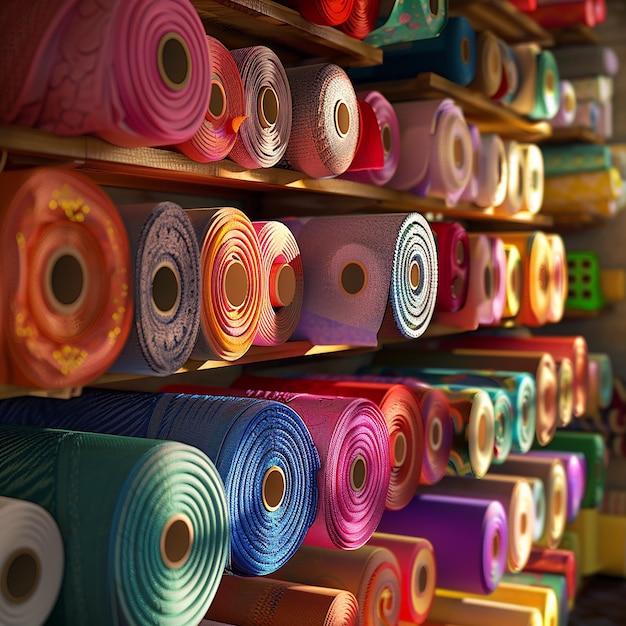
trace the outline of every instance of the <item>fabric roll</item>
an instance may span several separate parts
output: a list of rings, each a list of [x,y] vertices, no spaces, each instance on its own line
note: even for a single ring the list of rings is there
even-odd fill
[[[434,596],[436,584],[436,562],[433,546],[428,540],[423,538],[380,533],[374,533],[368,543],[372,546],[385,548],[392,552],[398,561],[401,574],[401,603],[399,615],[400,623],[407,621],[413,624],[422,624],[427,618]]]
[[[513,245],[505,245],[504,246],[506,258],[506,294],[503,315],[503,320],[509,320],[513,319],[518,315],[521,304],[523,281],[523,267],[521,255],[517,247]]]
[[[573,605],[576,595],[577,584],[576,561],[574,553],[570,550],[541,548],[534,547],[531,551],[529,559],[523,571],[534,573],[549,573],[564,577],[568,596],[569,604]]]
[[[590,100],[586,101],[581,101],[577,102],[577,107],[572,126],[585,128],[597,133],[599,127],[600,111],[600,103]]]
[[[537,541],[536,545],[552,548],[557,547],[564,531],[567,517],[567,481],[562,461],[552,458],[531,457],[527,454],[511,454],[504,464],[491,466],[490,471],[494,473],[538,478],[542,480],[545,488],[546,503],[545,528],[543,536]]]
[[[508,140],[503,142],[504,152],[504,158],[506,162],[506,186],[501,198],[496,198],[502,202],[498,203],[494,200],[494,212],[509,215],[513,215],[517,213],[521,210],[523,199],[523,162],[521,148],[518,142],[514,140]]]
[[[425,538],[433,545],[437,566],[437,588],[489,594],[499,583],[505,568],[508,540],[507,517],[502,504],[496,500],[418,494],[406,508],[399,511],[386,511],[381,520],[378,531],[385,533]]]
[[[568,275],[567,258],[565,246],[563,239],[559,234],[552,233],[546,235],[550,244],[552,252],[553,268],[551,279],[552,284],[551,289],[551,298],[547,318],[547,322],[554,323],[560,322],[563,316],[568,293]]]
[[[355,4],[354,0],[291,0],[286,4],[294,5],[306,20],[315,24],[330,26],[336,26],[341,24],[347,20]]]
[[[211,60],[210,73],[210,87],[204,107],[204,118],[195,133],[185,141],[176,144],[175,148],[196,162],[213,162],[225,159],[234,147],[240,127],[246,118],[246,111],[243,82],[236,63],[227,48],[217,38],[207,35],[205,45],[208,55]]]
[[[380,5],[380,0],[354,0],[353,8],[348,17],[338,28],[351,37],[362,40],[374,30],[376,26]]]
[[[397,116],[391,102],[375,89],[367,91],[357,91],[357,97],[371,106],[377,121],[383,149],[383,166],[379,168],[372,168],[356,171],[346,171],[341,177],[350,180],[383,186],[391,179],[397,170],[400,151],[400,135]]]
[[[286,70],[292,97],[293,118],[291,131],[283,164],[292,169],[299,170],[308,176],[315,178],[337,176],[346,171],[352,162],[357,146],[359,134],[359,117],[356,93],[349,78],[341,67],[330,63],[323,63],[304,67],[293,67]]]
[[[477,624],[484,626],[499,626],[503,624],[510,626],[541,626],[543,622],[542,615],[538,609],[516,604],[495,601],[488,599],[447,597],[443,594],[436,594],[430,616],[434,620],[433,625],[445,623],[449,624],[453,623],[457,626],[473,626]]]
[[[594,100],[603,103],[609,101],[613,98],[615,91],[614,78],[611,76],[596,75],[585,78],[575,78],[570,81],[575,92],[577,99],[582,101],[589,100]]]
[[[299,320],[303,300],[304,284],[304,275],[299,247],[291,231],[283,224],[277,221],[253,222],[253,226],[258,238],[262,265],[265,277],[264,284],[266,288],[262,300],[259,324],[252,344],[268,346],[281,344],[288,340],[294,332]]]
[[[52,623],[68,624],[155,623],[200,623],[214,596],[228,555],[228,517],[223,485],[215,467],[203,453],[194,447],[170,441],[165,442],[62,430],[30,428],[3,424],[0,428],[0,493],[9,497],[26,499],[45,508],[57,521],[65,547],[65,567],[61,593],[50,617]]]
[[[500,54],[502,65],[502,76],[500,86],[497,92],[491,98],[500,102],[509,102],[513,100],[517,93],[520,83],[520,71],[514,54],[511,45],[499,38],[498,41],[500,48]]]
[[[354,595],[348,591],[326,587],[299,584],[265,577],[247,577],[225,574],[222,578],[216,594],[205,617],[214,623],[247,624],[254,626],[292,626],[294,618],[305,606],[308,620],[328,626],[356,626],[358,622],[358,604]]]
[[[501,205],[505,200],[508,186],[509,164],[504,143],[499,135],[492,133],[488,134],[484,133],[481,136],[481,146],[478,156],[478,190],[474,201],[477,206],[484,208]]]
[[[528,453],[530,457],[553,458],[560,459],[564,467],[567,483],[567,522],[573,522],[579,513],[586,488],[586,479],[587,473],[586,460],[584,454],[572,452],[561,452],[554,450],[542,450],[536,449]]]
[[[359,624],[398,623],[401,604],[401,571],[397,560],[393,553],[387,548],[365,545],[355,550],[341,550],[303,545],[296,553],[275,575],[279,578],[308,585],[327,586],[346,590],[354,594],[359,605]]]
[[[601,564],[599,573],[605,575],[616,576],[623,578],[626,574],[626,517],[619,515],[598,514],[598,558]]]
[[[230,51],[240,74],[243,88],[246,118],[242,123],[236,136],[235,142],[228,154],[228,158],[249,169],[273,167],[278,164],[285,154],[291,131],[292,121],[292,104],[290,88],[285,70],[278,56],[266,46],[251,46]]]
[[[544,197],[544,165],[542,152],[538,145],[530,143],[518,144],[521,151],[520,159],[522,179],[521,183],[522,187],[522,199],[520,211],[524,211],[533,215],[538,213],[542,208]]]
[[[537,86],[540,82],[540,78],[538,70],[538,60],[541,49],[537,43],[521,43],[511,47],[519,72],[519,83],[517,92],[508,103],[518,114],[525,116],[530,116],[536,105]]]
[[[571,425],[574,415],[575,392],[574,377],[574,371],[572,362],[568,357],[563,357],[557,365],[557,427],[563,427]]]
[[[42,167],[0,173],[2,236],[3,266],[2,295],[5,339],[9,378],[4,383],[49,389],[72,388],[84,385],[106,372],[119,355],[129,334],[133,311],[133,299],[129,292],[130,248],[125,228],[117,210],[105,193],[86,176],[65,168]]]
[[[391,471],[385,507],[392,510],[403,508],[411,499],[419,483],[424,452],[424,426],[418,399],[411,389],[404,385],[341,379],[309,378],[285,378],[242,375],[233,384],[238,388],[266,390],[357,398],[367,398],[377,405],[385,418],[388,432],[389,452]]]
[[[599,75],[616,76],[619,70],[619,59],[614,49],[608,46],[592,44],[586,45],[573,45],[560,46],[554,49],[554,54],[559,67],[561,78],[568,79],[585,78]]]
[[[528,14],[541,26],[548,29],[565,28],[579,25],[583,25],[592,28],[596,26],[603,21],[605,10],[600,9],[597,5],[604,4],[606,0],[572,0],[547,4],[539,4],[536,9]]]
[[[477,59],[476,34],[467,18],[459,15],[450,17],[437,37],[426,38],[385,46],[384,51],[383,63],[374,66],[351,68],[346,71],[355,84],[410,79],[420,74],[432,72],[462,86],[467,86],[475,76]]]
[[[549,177],[595,171],[604,171],[610,169],[612,165],[612,157],[610,148],[604,145],[586,144],[568,144],[567,146],[553,145],[541,146],[543,155],[545,176]]]
[[[535,523],[533,531],[534,548],[545,534],[546,524],[546,512],[547,508],[545,484],[542,479],[531,476],[523,476],[528,482],[532,491],[535,514]],[[498,476],[494,474],[492,477]]]
[[[384,155],[383,138],[379,128],[378,121],[370,103],[361,98],[357,94],[357,100],[359,123],[359,134],[357,142],[357,146],[352,160],[346,172],[364,171],[382,168],[384,164]]]
[[[430,225],[433,233],[436,237],[437,253],[439,273],[437,296],[435,310],[453,312],[459,310],[465,303],[467,297],[470,260],[470,251],[468,234],[464,227],[458,222],[432,222]]]
[[[438,280],[438,271],[435,242],[428,222],[419,213],[410,214],[350,215],[309,218],[295,218],[284,220],[294,235],[301,251],[304,274],[304,291],[302,312],[293,337],[319,344],[377,345],[379,334],[418,338],[426,329],[434,311]]]
[[[611,356],[604,353],[593,352],[588,354],[589,370],[589,387],[590,391],[594,391],[597,396],[597,404],[603,409],[610,406],[613,394],[614,371]]]
[[[473,166],[469,180],[460,198],[460,201],[474,203],[478,192],[479,178],[478,172],[479,168],[480,152],[481,148],[480,131],[477,125],[468,123],[468,127],[471,139],[472,151],[472,160]]]
[[[550,121],[552,128],[566,128],[572,126],[575,119],[578,100],[574,86],[570,80],[563,79],[559,81],[559,106],[556,115]]]
[[[207,55],[203,25],[191,2],[171,0],[141,0],[111,2],[86,9],[80,2],[37,2],[29,4],[30,16],[25,20],[23,4],[15,0],[5,3],[0,25],[1,55],[7,62],[0,77],[8,90],[6,102],[0,109],[0,119],[5,122],[42,128],[59,135],[96,134],[109,142],[127,147],[169,145],[184,141],[195,133],[203,118],[210,87],[211,62]],[[83,45],[88,41],[98,45]]]
[[[200,257],[198,243],[189,217],[180,206],[172,202],[162,202],[158,204],[123,205],[117,207],[126,228],[131,250],[130,278],[134,297],[134,315],[130,334],[119,357],[109,371],[165,376],[176,372],[190,357],[198,334],[200,321]]]
[[[18,398],[1,403],[2,421],[52,427],[72,426],[86,431],[178,441],[198,448],[212,460],[223,482],[230,519],[229,568],[237,573],[255,575],[271,573],[293,554],[302,542],[315,515],[317,502],[316,475],[319,468],[319,459],[309,432],[296,412],[280,403],[230,397],[168,393],[117,392],[102,390],[86,390],[80,397],[64,400],[37,398]]]
[[[441,33],[448,19],[447,2],[439,2],[427,4],[418,0],[401,1],[397,0],[381,0],[377,24],[375,29],[365,38],[366,43],[377,47],[384,46],[397,42],[411,41],[435,38]]]
[[[616,201],[621,195],[624,184],[619,169],[612,167],[610,169],[572,174],[557,175],[546,178],[544,193],[546,207],[550,209],[567,209],[567,205],[584,202],[591,203],[605,199]]]
[[[64,573],[64,544],[59,528],[52,515],[41,506],[25,500],[0,496],[0,517],[3,533],[0,549],[0,570],[2,574],[0,581],[0,621],[8,626],[28,625],[37,626],[43,625],[52,611],[59,595]]]
[[[555,117],[559,109],[560,99],[560,90],[559,85],[560,79],[559,68],[555,58],[551,50],[547,49],[542,49],[537,55],[537,74],[535,87],[534,106],[528,115],[531,120],[549,120]]]
[[[251,346],[258,331],[264,295],[266,291],[259,240],[252,223],[248,217],[237,208],[227,207],[188,209],[187,214],[191,220],[199,244],[201,281],[200,294],[200,328],[191,357],[198,360],[214,359],[232,361],[244,355]]]
[[[572,534],[577,545],[576,562],[577,560],[577,568],[582,577],[599,574],[601,570],[602,566],[599,547],[601,535],[599,529],[599,511],[595,508],[582,508],[574,522],[568,524],[566,528],[567,532]],[[618,551],[620,546],[613,544],[613,550]],[[564,540],[563,544],[570,549],[569,543]]]
[[[498,37],[488,30],[484,30],[476,33],[476,70],[474,78],[469,85],[472,89],[479,91],[489,98],[493,97],[499,89],[502,81],[502,66],[501,49]]]
[[[493,477],[489,474],[479,480],[473,480],[450,476],[443,477],[440,482],[432,486],[421,486],[418,493],[446,496],[463,497],[487,500],[496,500],[501,503],[507,515],[508,541],[508,548],[506,560],[506,569],[510,572],[520,572],[525,566],[532,550],[534,522],[534,503],[532,493],[528,483],[525,479],[518,477],[497,476]]]
[[[486,324],[499,324],[503,317],[507,293],[507,259],[505,247],[501,238],[489,235],[491,251],[491,264],[493,276],[493,297],[491,300],[491,309]]]

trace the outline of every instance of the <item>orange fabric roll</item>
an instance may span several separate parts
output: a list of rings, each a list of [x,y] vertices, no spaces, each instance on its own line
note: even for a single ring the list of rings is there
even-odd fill
[[[130,248],[124,224],[111,200],[98,186],[85,176],[67,169],[43,168],[0,173],[0,208],[3,280],[2,289],[3,325],[8,368],[1,383],[55,389],[83,386],[105,372],[117,358],[128,336],[132,319],[132,297],[129,290],[130,270]]]

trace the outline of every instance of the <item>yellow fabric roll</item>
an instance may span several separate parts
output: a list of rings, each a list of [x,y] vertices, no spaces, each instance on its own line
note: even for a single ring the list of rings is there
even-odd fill
[[[601,570],[602,566],[599,553],[599,522],[598,524],[599,513],[596,508],[581,508],[578,515],[574,521],[566,525],[566,531],[575,533],[578,538],[580,548],[580,552],[577,556],[577,569],[581,576],[585,576],[597,574]]]
[[[546,177],[544,185],[544,206],[551,208],[556,205],[567,205],[571,203],[597,202],[601,203],[607,200],[616,201],[622,194],[623,182],[619,170],[614,167],[607,170],[598,171]]]
[[[614,515],[598,513],[597,518],[597,523],[598,541],[597,545],[598,551],[598,559],[600,566],[600,573],[612,576],[616,576],[626,578],[626,516],[622,515]]]

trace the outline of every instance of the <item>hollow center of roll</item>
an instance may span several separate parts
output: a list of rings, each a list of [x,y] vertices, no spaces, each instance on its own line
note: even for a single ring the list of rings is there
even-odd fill
[[[456,245],[455,250],[455,256],[457,265],[462,265],[465,261],[465,247],[463,241],[459,240]]]
[[[295,272],[292,266],[287,263],[275,263],[270,270],[270,283],[269,287],[270,291],[270,299],[272,306],[277,307],[287,306],[292,303],[295,296],[297,280]]]
[[[513,266],[510,273],[509,283],[511,292],[517,298],[521,291],[522,280],[521,279],[521,267],[520,263],[516,262]]]
[[[179,91],[185,87],[190,80],[192,67],[190,51],[186,41],[177,33],[170,32],[164,35],[159,42],[157,57],[158,71],[164,83],[172,90]]]
[[[456,299],[461,295],[463,286],[463,280],[460,276],[456,276],[453,280],[451,286],[451,298]]]
[[[461,169],[464,165],[465,160],[464,147],[461,138],[457,136],[454,138],[453,147],[453,152],[454,164],[457,169]]]
[[[563,515],[564,511],[563,493],[561,489],[555,489],[552,500],[554,508],[554,517],[559,517]]]
[[[428,587],[429,578],[429,574],[427,566],[423,564],[420,564],[416,571],[415,582],[415,586],[419,595],[423,595]]]
[[[573,112],[576,106],[576,98],[572,93],[568,92],[565,95],[563,104],[565,111],[569,113]]]
[[[359,293],[364,289],[366,282],[366,273],[365,269],[361,263],[355,261],[351,261],[346,264],[342,270],[341,275],[341,285],[345,292],[351,295],[355,295]]]
[[[537,274],[539,287],[542,292],[546,292],[548,289],[548,270],[545,264],[542,263],[539,268]]]
[[[238,308],[245,302],[248,292],[248,278],[246,270],[242,262],[235,260],[229,264],[224,277],[224,287],[226,297],[230,305],[234,308]]]
[[[152,279],[152,299],[157,311],[163,314],[171,313],[177,307],[180,297],[180,292],[179,283],[176,274],[170,265],[161,265],[154,273]]]
[[[520,516],[520,531],[522,535],[526,534],[528,530],[528,518],[526,512],[522,512]]]
[[[502,547],[502,539],[499,530],[493,534],[491,549],[492,547],[492,558],[494,562],[498,561]]]
[[[556,83],[557,83],[554,71],[550,70],[546,72],[545,79],[545,90],[547,95],[551,96],[555,93],[556,89]]]
[[[498,52],[498,47],[493,47],[488,57],[489,68],[489,72],[494,75],[499,76],[501,71],[501,58]]]
[[[8,602],[14,604],[18,604],[24,602],[33,594],[37,587],[41,572],[41,565],[38,556],[32,551],[28,549],[19,549],[12,553],[8,558],[3,569],[1,585],[2,593]]]
[[[477,432],[477,440],[478,448],[483,452],[487,446],[488,438],[487,430],[488,432],[487,419],[485,415],[482,410],[478,417]]]
[[[178,514],[169,519],[162,530],[160,542],[160,550],[162,559],[164,563],[168,568],[173,569],[181,567],[186,561],[190,554],[194,539],[192,523],[187,516],[182,514]]]
[[[523,425],[527,427],[530,417],[530,408],[529,404],[528,399],[525,398],[522,403],[521,410],[521,420]]]
[[[350,470],[350,483],[352,488],[355,492],[359,492],[364,488],[367,476],[367,465],[363,456],[359,455],[353,460]]]
[[[532,191],[536,192],[539,188],[540,184],[540,178],[539,173],[537,169],[533,169],[531,173],[531,187]]]
[[[72,253],[63,253],[52,260],[50,270],[49,284],[50,294],[55,302],[64,307],[70,307],[77,304],[83,295],[84,283],[84,269],[80,258]]]
[[[259,91],[257,102],[257,113],[260,123],[263,128],[269,128],[276,124],[279,113],[279,100],[274,88],[267,86]]]
[[[405,434],[401,432],[398,432],[391,436],[391,449],[394,467],[399,467],[403,465],[407,456],[407,448],[408,446]]]
[[[493,273],[491,267],[487,266],[484,269],[483,281],[484,287],[484,292],[487,299],[492,299],[494,285],[493,284]]]
[[[435,17],[439,13],[440,9],[439,4],[439,0],[430,0],[429,5],[430,11],[432,16]]]
[[[549,382],[543,391],[543,409],[544,413],[548,415],[552,413],[556,404],[556,392],[555,385],[551,382]]]
[[[381,137],[382,145],[385,156],[389,155],[391,153],[393,146],[393,142],[391,130],[389,124],[384,124],[381,130]]]
[[[341,101],[336,104],[335,111],[335,125],[337,133],[340,137],[344,137],[349,133],[351,122],[349,109],[346,103]]]
[[[497,179],[498,181],[502,181],[503,177],[504,159],[502,158],[502,154],[498,154],[497,163]]]
[[[544,514],[542,502],[542,500],[538,498],[536,501],[535,506],[535,519],[537,520],[541,520]]]
[[[262,498],[263,504],[267,511],[271,512],[277,510],[281,505],[284,499],[286,488],[286,480],[283,470],[277,466],[271,466],[264,474],[262,486]]]
[[[219,78],[213,76],[211,83],[210,95],[208,107],[208,113],[217,120],[221,118],[225,114],[226,108],[226,103],[227,99],[223,84]]]
[[[524,166],[520,157],[518,165],[517,187],[516,191],[518,199],[521,201],[523,196],[524,188],[524,172],[525,174]]]
[[[461,40],[460,46],[460,50],[461,58],[463,64],[468,64],[471,59],[471,50],[469,38],[465,35]]]
[[[429,435],[429,439],[430,447],[433,451],[437,451],[440,447],[442,443],[443,435],[443,429],[441,420],[437,417],[432,420],[430,427]]]
[[[421,269],[419,264],[417,261],[413,261],[409,268],[409,279],[410,285],[412,290],[417,290],[420,284],[421,278]]]

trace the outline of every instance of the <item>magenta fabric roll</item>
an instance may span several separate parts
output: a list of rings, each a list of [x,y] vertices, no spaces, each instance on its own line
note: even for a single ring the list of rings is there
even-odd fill
[[[371,90],[372,91],[357,92],[357,97],[370,104],[378,121],[384,152],[384,166],[380,169],[372,169],[355,172],[345,172],[341,177],[345,179],[381,186],[386,185],[396,172],[399,160],[400,144],[400,134],[397,116],[391,103],[379,91]]]
[[[424,495],[418,493],[408,506],[399,511],[385,511],[378,528],[378,532],[425,538],[433,545],[437,570],[437,587],[461,592],[487,594],[495,590],[501,579],[505,569],[508,544],[508,530],[506,513],[501,503],[495,500],[489,500],[448,496]]]
[[[0,55],[3,59],[0,80],[6,90],[0,110],[1,121],[37,127],[62,135],[96,134],[109,142],[128,147],[176,144],[191,137],[202,122],[210,89],[211,63],[206,51],[204,28],[192,4],[185,0],[112,0],[96,3],[86,0],[65,2],[36,0],[26,3],[15,0],[3,2],[0,20]]]

